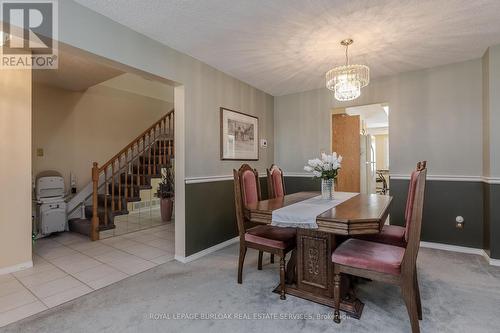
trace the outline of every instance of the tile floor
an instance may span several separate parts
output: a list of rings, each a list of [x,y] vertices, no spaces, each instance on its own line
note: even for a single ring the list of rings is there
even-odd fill
[[[29,269],[5,275],[0,275],[0,327],[76,298],[146,270],[174,259],[174,223],[168,223],[160,226],[94,242],[79,234],[68,232],[37,240],[35,245],[33,258],[34,266]]]
[[[128,233],[137,231],[157,226],[164,224],[161,219],[160,206],[152,206],[136,210],[130,210],[128,215],[124,215],[116,216],[114,220],[116,228],[108,231],[101,232],[101,238],[115,236],[123,235]]]

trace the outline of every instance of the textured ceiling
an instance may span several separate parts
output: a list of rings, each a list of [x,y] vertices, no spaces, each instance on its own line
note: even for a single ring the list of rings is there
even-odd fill
[[[280,95],[312,89],[324,86],[324,73],[332,67],[344,62],[343,50],[338,43],[342,39],[349,37],[356,41],[351,49],[352,61],[369,65],[373,78],[481,57],[488,46],[500,44],[500,0],[376,0],[199,0],[75,0],[80,3],[118,22],[180,51],[188,54],[239,79],[274,95]]]

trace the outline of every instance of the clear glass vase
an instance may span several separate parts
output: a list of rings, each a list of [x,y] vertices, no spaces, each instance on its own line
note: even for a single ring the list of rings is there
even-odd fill
[[[321,189],[322,199],[329,200],[333,200],[334,196],[334,180],[332,179],[322,179]]]

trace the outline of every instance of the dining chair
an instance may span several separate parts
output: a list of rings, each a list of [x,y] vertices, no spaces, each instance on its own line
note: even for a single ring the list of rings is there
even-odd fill
[[[416,172],[426,168],[426,161],[422,161],[417,163],[416,169],[411,174],[407,197],[405,212],[404,216],[405,226],[389,225],[384,225],[380,233],[372,235],[360,236],[356,238],[370,241],[392,245],[403,247],[406,247],[407,243],[406,242],[405,236],[408,231],[409,220],[410,214],[410,203],[413,201],[415,193],[415,187],[416,183],[413,181],[416,176]]]
[[[420,295],[417,276],[416,262],[420,244],[422,217],[427,170],[424,163],[411,179],[416,192],[409,204],[409,210],[405,238],[407,242],[406,248],[392,245],[351,238],[340,245],[332,254],[332,259],[334,266],[334,321],[340,324],[340,290],[341,274],[346,274],[388,283],[399,285],[407,308],[413,333],[419,333],[419,322],[422,318],[422,312]]]
[[[283,170],[273,163],[267,171],[267,180],[269,199],[273,198],[282,197],[286,194],[285,190]]]
[[[238,283],[242,284],[242,273],[245,256],[248,248],[259,250],[259,256],[258,269],[262,270],[262,255],[264,251],[280,258],[280,298],[284,300],[286,298],[285,293],[285,258],[286,254],[295,248],[296,244],[296,230],[293,228],[288,228],[276,227],[268,225],[260,225],[249,228],[250,222],[248,218],[248,214],[247,205],[261,200],[261,196],[258,172],[247,164],[243,164],[238,171],[233,169],[236,216],[240,242],[239,260],[238,267]]]

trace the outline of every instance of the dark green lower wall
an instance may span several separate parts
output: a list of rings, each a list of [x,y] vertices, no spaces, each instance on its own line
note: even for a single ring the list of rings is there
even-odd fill
[[[423,221],[422,240],[432,242],[477,248],[484,248],[489,250],[491,258],[500,259],[500,185],[492,185],[478,182],[442,181],[427,180],[426,196]],[[233,185],[233,180],[190,184],[186,184],[186,257],[235,237],[238,233],[235,219]],[[409,180],[390,179],[391,194],[394,198],[391,208],[391,224],[404,225],[403,219]],[[306,177],[285,177],[285,189],[288,194],[302,191],[320,191],[320,181]],[[459,229],[455,228],[455,219],[459,214],[465,218],[465,229]],[[267,189],[266,178],[261,178],[262,197],[267,199]]]
[[[436,242],[461,246],[483,248],[483,183],[479,182],[437,181],[427,180],[422,235],[422,241]],[[391,207],[391,224],[404,225],[404,216],[409,180],[400,180],[390,179],[391,194],[394,198]],[[320,182],[311,178],[301,177],[286,177],[285,181],[287,193],[291,193],[303,190],[320,190]],[[455,219],[459,214],[465,218],[465,228],[461,230],[455,227]]]
[[[484,189],[484,203],[485,227],[484,240],[485,248],[491,258],[500,259],[500,184],[485,184]]]
[[[238,236],[237,226],[235,217],[234,198],[233,180],[220,181],[200,183],[186,184],[186,193],[185,197],[186,207],[186,257],[203,250]],[[267,198],[267,185],[266,178],[260,178],[262,198]]]

